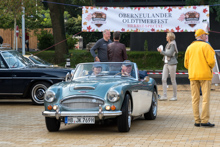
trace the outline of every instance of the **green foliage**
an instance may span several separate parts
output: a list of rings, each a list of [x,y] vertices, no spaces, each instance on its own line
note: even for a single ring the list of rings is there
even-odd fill
[[[83,32],[80,34],[83,38],[83,46],[86,47],[86,45],[90,42],[95,42],[102,38],[103,36],[102,37],[102,32]]]
[[[93,4],[93,0],[65,0],[65,3],[68,4],[76,5],[81,6],[92,6]],[[69,12],[68,13],[72,16],[70,17],[77,17],[79,14],[81,17],[82,13],[82,9],[78,7],[69,6],[65,6],[65,10]]]
[[[69,34],[66,35],[67,41],[67,45],[68,49],[75,49],[75,46],[78,41],[78,39],[76,38],[72,38],[72,35],[67,35]]]
[[[67,17],[67,21],[65,23],[66,33],[69,34],[75,34],[81,31],[81,26],[82,18],[79,14],[77,17],[69,17],[69,15],[64,16]]]
[[[32,0],[22,0],[22,2],[17,0],[0,0],[0,14],[5,14],[0,16],[0,28],[8,29],[9,28],[14,28],[14,22],[16,19],[17,25],[21,26],[21,15],[23,14],[22,10],[22,6],[26,7],[25,8],[25,16],[26,28],[32,29],[39,28],[40,23],[42,19],[38,16],[36,12],[38,12],[42,9],[40,1]],[[39,6],[37,7],[36,8],[36,3]],[[22,4],[23,1],[23,6]]]
[[[40,13],[43,20],[44,21],[40,21],[42,22],[40,23],[43,28],[52,28],[51,18],[50,17],[50,13],[49,9],[45,10],[41,10]]]
[[[216,12],[217,16],[215,19],[216,21],[220,22],[220,9],[219,5],[215,6],[210,7],[210,11],[213,13]],[[211,5],[220,4],[220,0],[209,0],[209,4]]]
[[[147,51],[148,51],[148,41],[146,39],[144,42],[144,50]]]
[[[15,27],[14,26],[14,20],[13,15],[7,14],[3,15],[0,16],[0,20],[1,24],[0,22],[0,28],[6,29],[11,28]],[[2,14],[4,13],[3,11]]]
[[[137,51],[129,51],[128,53],[127,51],[128,59],[131,61],[137,63],[139,69],[142,70],[162,70],[164,63],[162,60],[163,56],[158,52],[154,51],[156,52],[150,51],[151,52]],[[79,63],[89,62],[93,62],[94,61],[93,58],[89,52],[85,50],[70,50],[71,67],[75,68],[75,66]],[[54,51],[45,51],[36,55],[48,62],[53,63],[54,63]],[[185,52],[179,52],[178,55],[178,61],[177,70],[186,70],[184,67],[184,58]],[[64,66],[66,63],[64,62],[60,64],[60,66]]]
[[[47,48],[53,45],[54,45],[54,41],[53,36],[50,31],[45,30],[41,30],[41,32],[37,34],[38,42],[39,40],[38,45],[38,49],[42,50]],[[53,47],[51,48],[50,47],[50,51],[52,49],[52,50],[56,49]]]
[[[41,53],[36,52],[37,54],[35,55],[46,61],[50,63],[51,63],[55,64],[54,55],[55,57],[55,52],[52,50],[45,50],[47,51],[39,52]]]
[[[71,58],[70,59],[71,63],[71,67],[75,68],[78,63],[90,62],[94,62],[94,60],[90,52],[81,50],[73,50],[75,51],[70,51]]]

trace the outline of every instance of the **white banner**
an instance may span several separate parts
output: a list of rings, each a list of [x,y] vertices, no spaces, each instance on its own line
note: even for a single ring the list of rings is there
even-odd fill
[[[108,29],[112,32],[118,31],[123,32],[169,32],[167,31],[176,32],[193,32],[198,29],[202,29],[206,30],[207,24],[209,24],[209,6],[187,6],[165,7],[96,7],[82,6],[82,32],[101,32],[106,29]]]

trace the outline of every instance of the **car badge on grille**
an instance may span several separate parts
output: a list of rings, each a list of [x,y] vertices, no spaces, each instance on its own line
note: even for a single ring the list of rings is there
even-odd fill
[[[86,93],[90,91],[88,91],[77,91],[80,93]]]
[[[93,100],[91,101],[95,103],[96,101],[96,99],[91,99]]]

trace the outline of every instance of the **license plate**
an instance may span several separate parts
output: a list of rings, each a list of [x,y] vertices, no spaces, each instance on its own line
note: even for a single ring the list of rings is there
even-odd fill
[[[66,117],[65,118],[65,123],[68,124],[95,124],[95,117],[74,117],[68,116]]]

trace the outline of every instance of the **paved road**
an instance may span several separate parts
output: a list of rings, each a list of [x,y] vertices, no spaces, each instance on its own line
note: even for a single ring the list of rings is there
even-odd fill
[[[211,93],[211,108],[210,106],[211,116],[210,121],[216,124],[216,128],[206,128],[200,127],[198,128],[193,126],[194,122],[192,113],[191,100],[189,85],[178,86],[178,101],[173,102],[171,101],[159,101],[158,119],[152,121],[148,121],[141,118],[132,122],[130,133],[120,133],[117,131],[117,127],[115,123],[111,123],[104,125],[66,125],[62,124],[59,132],[49,133],[45,126],[44,118],[41,114],[44,108],[43,106],[32,105],[29,100],[15,100],[11,101],[5,100],[0,100],[0,147],[24,147],[29,146],[34,147],[43,146],[47,147],[52,146],[56,146],[81,147],[85,146],[94,147],[101,146],[105,147],[116,146],[142,147],[151,146],[165,147],[174,146],[207,146],[214,147],[212,146],[220,147],[220,141],[220,86],[212,87],[213,91]],[[169,87],[168,96],[171,97],[173,93]],[[162,93],[160,85],[159,87],[159,94]]]

